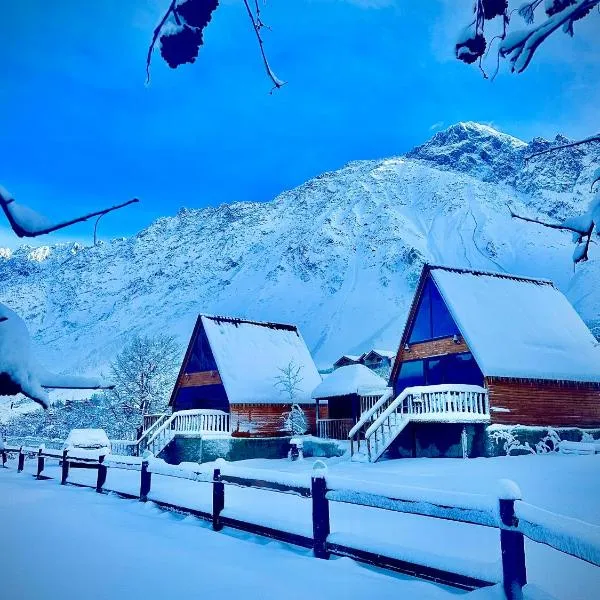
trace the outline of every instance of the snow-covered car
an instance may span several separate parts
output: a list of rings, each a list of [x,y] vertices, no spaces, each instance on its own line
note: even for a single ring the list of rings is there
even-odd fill
[[[69,434],[65,443],[64,448],[77,456],[93,458],[111,453],[111,444],[106,433],[103,429],[73,429]]]

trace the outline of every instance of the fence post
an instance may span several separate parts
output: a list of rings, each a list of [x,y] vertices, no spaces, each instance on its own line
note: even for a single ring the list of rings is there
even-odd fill
[[[44,448],[40,447],[38,451],[37,464],[37,470],[36,477],[38,480],[42,478],[41,477],[45,467],[45,461],[44,457],[42,453],[43,453]]]
[[[143,459],[141,466],[140,498],[140,502],[146,502],[151,488],[151,472],[147,469],[149,469],[149,463],[148,459]]]
[[[69,464],[67,456],[68,454],[68,450],[64,448],[62,458],[62,468],[61,481],[61,485],[66,485],[68,477],[69,469]]]
[[[312,512],[313,534],[314,543],[313,548],[314,556],[323,559],[328,559],[330,554],[327,550],[327,539],[330,533],[329,502],[326,497],[327,489],[326,478],[322,475],[313,475],[311,479]]]
[[[24,466],[25,456],[23,452],[23,448],[21,447],[19,448],[18,463],[18,472],[22,472],[24,470]]]
[[[101,455],[98,459],[98,467],[96,489],[96,493],[102,493],[102,489],[106,481],[107,473],[107,468],[104,462],[105,456]]]
[[[527,582],[524,543],[524,537],[522,533],[515,529],[518,525],[518,520],[515,515],[514,505],[516,500],[521,500],[521,495],[517,486],[511,482],[507,482],[513,486],[507,485],[499,500],[500,530],[501,553],[502,557],[503,586],[507,600],[523,600],[522,588]]]
[[[213,530],[220,531],[223,527],[220,516],[225,504],[225,487],[223,482],[222,482],[220,469],[214,469],[213,480],[213,517],[212,522]]]

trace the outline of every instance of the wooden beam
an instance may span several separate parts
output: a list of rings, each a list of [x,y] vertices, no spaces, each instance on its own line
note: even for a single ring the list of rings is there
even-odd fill
[[[403,346],[399,351],[398,355],[400,365],[402,362],[426,358],[430,358],[452,354],[458,354],[465,353],[470,351],[468,346],[461,336],[456,343],[452,336],[434,340],[410,344],[408,350],[405,350]]]
[[[222,383],[219,372],[215,370],[208,371],[187,373],[182,373],[179,378],[178,382],[178,386],[182,388],[193,387],[199,387],[211,385],[218,385]]]

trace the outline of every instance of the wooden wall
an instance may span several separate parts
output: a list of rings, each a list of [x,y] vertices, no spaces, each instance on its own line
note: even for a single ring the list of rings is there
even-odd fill
[[[490,401],[492,423],[550,426],[559,427],[600,427],[600,385],[569,382],[559,382],[497,378],[486,378]],[[495,408],[508,409],[509,412],[492,410]]]
[[[404,350],[403,346],[399,349],[398,360],[399,362],[415,360],[451,354],[465,353],[470,351],[467,344],[461,337],[457,343],[453,342],[453,337],[446,337],[429,341],[416,343],[410,345],[408,350]]]
[[[269,437],[290,434],[283,430],[283,413],[290,410],[290,404],[268,403],[270,404],[231,404],[230,407],[232,436],[245,437]],[[316,404],[300,404],[308,421],[309,433],[315,434],[316,430]],[[323,411],[321,406],[321,418],[324,418]]]

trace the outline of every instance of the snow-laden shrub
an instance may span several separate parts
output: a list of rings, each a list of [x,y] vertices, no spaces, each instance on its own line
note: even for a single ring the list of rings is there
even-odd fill
[[[530,446],[529,442],[521,443],[511,431],[507,429],[501,429],[493,431],[490,435],[490,438],[495,441],[498,445],[502,442],[504,442],[503,446],[506,456],[510,456],[514,451],[523,451],[528,453],[535,454],[535,450]]]
[[[552,428],[547,428],[547,433],[532,447],[528,441],[522,442],[512,430],[507,428],[496,429],[490,433],[490,438],[499,445],[503,442],[503,449],[507,457],[515,453],[544,454],[558,452],[561,440],[560,436],[556,430]]]
[[[284,430],[295,436],[298,435],[303,435],[308,429],[308,425],[304,410],[297,404],[295,403],[291,405],[291,409],[283,414],[284,420]]]

